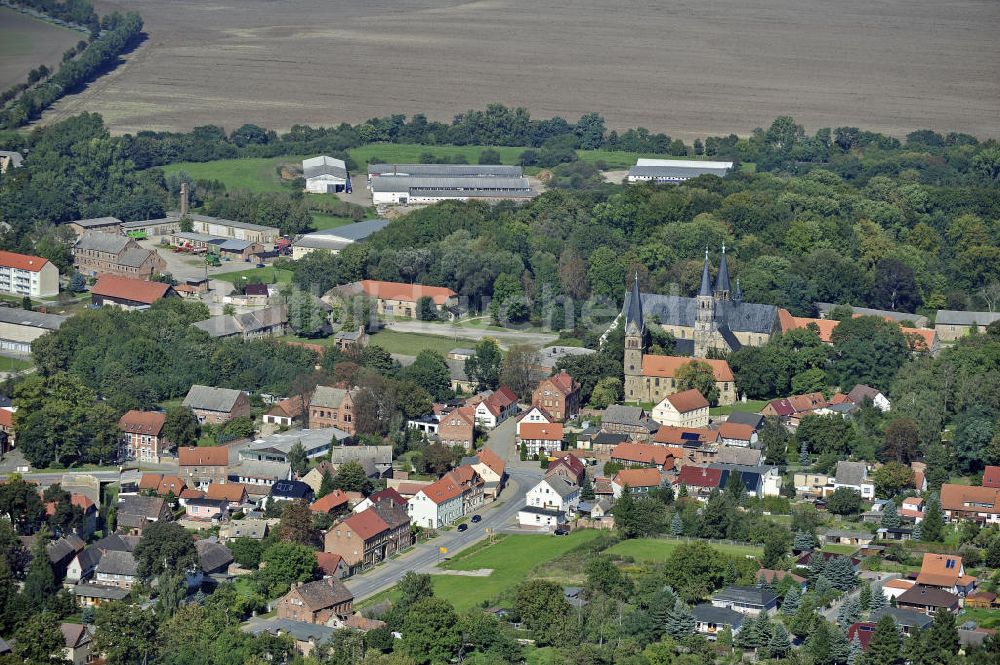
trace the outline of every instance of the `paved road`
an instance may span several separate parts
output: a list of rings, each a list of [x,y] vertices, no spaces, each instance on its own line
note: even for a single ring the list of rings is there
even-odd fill
[[[558,339],[558,335],[549,333],[525,332],[514,330],[492,330],[469,327],[460,327],[415,321],[393,321],[386,324],[387,329],[403,332],[426,334],[446,337],[457,340],[465,340],[478,341],[487,337],[495,339],[500,345],[505,347],[510,344],[521,344],[542,347]]]
[[[442,558],[438,548],[447,547],[449,556],[487,537],[487,527],[499,531],[510,530],[514,527],[517,513],[524,504],[526,492],[531,489],[544,475],[537,463],[524,463],[519,460],[514,443],[515,422],[512,417],[490,433],[486,446],[495,452],[506,461],[509,478],[505,487],[496,503],[488,504],[475,513],[482,515],[482,521],[475,524],[468,522],[469,528],[466,532],[450,531],[441,531],[437,537],[418,545],[400,557],[386,562],[367,572],[349,579],[346,583],[358,602],[394,585],[407,571],[424,572],[434,567]]]

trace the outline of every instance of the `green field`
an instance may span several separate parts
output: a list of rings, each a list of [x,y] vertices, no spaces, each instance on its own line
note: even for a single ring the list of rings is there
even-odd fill
[[[276,171],[279,164],[285,163],[300,164],[303,158],[298,156],[282,156],[284,157],[230,159],[205,162],[186,162],[171,164],[161,167],[167,175],[183,171],[196,180],[217,180],[223,183],[227,189],[241,189],[254,192],[271,192],[288,191]]]
[[[355,220],[349,218],[336,216],[322,213],[312,213],[313,223],[313,227],[317,230],[322,230],[335,228],[354,223]]]
[[[769,403],[765,400],[748,400],[745,402],[738,402],[733,405],[721,406],[710,409],[710,415],[727,415],[733,412],[744,412],[757,413]]]
[[[634,539],[617,543],[606,551],[610,554],[633,557],[637,561],[663,561],[681,544],[686,541],[663,539]],[[721,544],[711,544],[713,548],[724,554],[740,557],[751,556],[761,556],[762,548],[750,546]]]
[[[466,577],[443,575],[433,575],[435,595],[449,599],[459,612],[478,606],[484,601],[494,599],[503,591],[518,585],[537,565],[553,560],[579,545],[597,537],[599,532],[592,530],[583,530],[561,537],[546,535],[508,535],[496,544],[473,548],[459,555],[443,567],[459,570],[493,569],[492,574],[486,577]]]
[[[958,623],[960,624],[966,621],[975,621],[980,628],[1000,629],[1000,610],[992,609],[970,608],[968,609],[963,609],[958,618]]]
[[[430,154],[437,158],[463,156],[469,164],[477,164],[482,150],[491,149],[500,153],[501,163],[507,165],[517,165],[520,154],[527,148],[521,147],[506,147],[402,144],[371,144],[362,147],[350,149],[348,153],[355,163],[359,173],[366,173],[366,165],[372,163],[420,163],[422,154]]]
[[[856,546],[843,544],[829,544],[822,547],[822,551],[848,555],[853,554],[860,549]]]
[[[453,348],[471,345],[470,339],[458,339],[442,336],[401,332],[385,329],[371,336],[370,343],[378,345],[392,353],[415,356],[422,350],[428,349],[445,355]]]
[[[292,272],[288,270],[275,269],[274,267],[268,266],[263,268],[254,268],[246,270],[218,274],[212,276],[212,278],[233,283],[235,284],[242,279],[256,277],[260,278],[264,284],[279,283],[291,283]]]

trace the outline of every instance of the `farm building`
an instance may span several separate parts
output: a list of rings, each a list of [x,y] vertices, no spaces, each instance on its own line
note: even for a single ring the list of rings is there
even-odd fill
[[[292,244],[292,259],[297,260],[314,251],[321,250],[337,254],[348,245],[363,240],[372,234],[386,227],[390,222],[385,219],[374,219],[349,224],[339,227],[306,234],[302,236]]]
[[[177,295],[169,284],[109,275],[105,275],[100,277],[91,289],[92,301],[95,306],[112,306],[127,310],[136,310],[147,309],[155,302],[165,297],[171,297]]]
[[[49,332],[56,331],[68,317],[9,307],[0,307],[0,350],[21,353],[30,353],[32,344],[36,339]]]
[[[470,177],[439,176],[379,176],[370,180],[374,205],[403,205],[430,204],[446,200],[460,200],[477,199],[484,200],[527,199],[534,195],[527,179],[523,177],[480,176]]]
[[[401,176],[428,177],[495,177],[520,178],[523,174],[520,166],[444,164],[369,164],[368,169],[369,186],[372,180],[378,177]]]
[[[252,241],[221,237],[190,232],[177,232],[170,235],[169,241],[172,246],[193,249],[204,249],[209,253],[240,260],[246,260],[265,251],[264,245]]]
[[[23,157],[20,152],[12,151],[0,150],[0,173],[5,173],[10,168],[18,168],[22,166],[23,161]]]
[[[635,166],[630,168],[628,175],[628,182],[634,182],[679,183],[701,175],[715,175],[723,178],[733,167],[733,162],[722,162],[691,160],[671,160],[639,158]]]
[[[21,296],[42,297],[58,295],[59,291],[59,277],[58,268],[45,258],[5,251],[0,251],[0,291]]]
[[[192,232],[206,235],[232,239],[236,239],[271,245],[281,235],[277,227],[268,227],[244,222],[188,213],[187,217],[192,220]],[[158,219],[123,223],[121,227],[123,233],[131,237],[140,238],[169,235],[180,232],[180,224],[181,214],[172,212],[166,217]]]
[[[148,278],[165,271],[166,264],[155,250],[142,248],[133,238],[119,236],[98,231],[88,231],[77,240],[72,249],[75,269],[88,276],[115,275],[139,278]]]
[[[122,221],[114,217],[101,217],[97,218],[78,220],[69,223],[70,228],[75,232],[78,237],[89,231],[98,231],[104,233],[116,234],[120,233]]]
[[[303,160],[303,174],[306,181],[306,191],[313,193],[334,193],[350,190],[350,180],[345,161],[327,156],[321,156]]]

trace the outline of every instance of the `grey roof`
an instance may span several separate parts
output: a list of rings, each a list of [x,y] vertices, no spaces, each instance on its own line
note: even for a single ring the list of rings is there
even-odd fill
[[[964,647],[978,647],[982,646],[986,639],[990,637],[992,633],[974,629],[959,628],[958,632],[960,644]]]
[[[837,484],[856,486],[860,486],[864,480],[866,472],[866,464],[862,462],[838,461],[836,467],[835,480]]]
[[[708,251],[706,248],[699,291],[698,296],[713,296],[710,274],[710,265],[709,260]]]
[[[200,566],[203,571],[207,573],[218,572],[224,571],[234,559],[233,555],[226,546],[213,540],[206,539],[194,542],[198,554]]]
[[[268,524],[265,520],[251,519],[245,519],[241,520],[234,520],[229,523],[229,533],[230,537],[235,538],[245,537],[255,539],[262,539],[266,536],[269,529]]]
[[[678,165],[674,166],[632,166],[628,173],[629,177],[678,180],[691,178],[707,174],[722,177],[728,173],[729,169],[725,168],[717,168],[701,166],[697,161],[691,160],[691,167]]]
[[[758,449],[747,448],[734,446],[722,446],[719,450],[717,456],[718,463],[726,465],[745,465],[749,467],[755,467],[761,463],[762,459],[762,451]]]
[[[346,179],[348,175],[345,162],[342,160],[324,155],[314,158],[303,160],[303,173],[305,178],[308,179],[319,176],[328,175],[334,176],[342,179]]]
[[[383,229],[390,224],[390,220],[386,219],[374,219],[370,220],[365,220],[330,229],[319,231],[305,235],[303,238],[312,237],[325,237],[339,239],[349,241],[360,241],[377,232]]]
[[[405,176],[472,177],[521,177],[523,173],[522,168],[518,166],[488,165],[419,164],[370,164],[367,169],[370,176],[396,177]]]
[[[719,322],[728,326],[730,330],[737,332],[750,332],[764,334],[770,334],[776,329],[778,320],[778,308],[772,305],[748,303],[738,303],[731,301],[721,300],[716,302],[716,315]],[[697,299],[687,297],[641,293],[643,312],[647,321],[656,315],[662,324],[684,327],[694,327],[697,311]],[[628,295],[623,310],[627,312],[630,305],[631,295]]]
[[[562,498],[564,498],[574,493],[579,491],[579,487],[569,482],[562,475],[553,475],[543,480],[552,488],[552,490]]]
[[[183,401],[183,405],[195,409],[200,409],[208,411],[225,412],[227,413],[231,411],[242,393],[238,390],[206,386],[196,384],[192,386]]]
[[[530,192],[530,183],[525,177],[490,177],[412,176],[375,177],[371,184],[373,192],[398,192],[407,191],[454,193],[458,195],[482,194],[515,192],[519,191]]]
[[[459,381],[470,381],[465,368],[465,362],[467,361],[462,360],[446,359],[445,361],[449,369],[450,377],[452,380]]]
[[[46,330],[58,330],[60,327],[69,317],[52,314],[44,313],[12,307],[0,307],[0,322],[16,325],[38,328]]]
[[[93,547],[97,548],[103,552],[112,550],[117,551],[131,551],[134,547],[125,537],[114,533],[93,543]]]
[[[691,612],[697,621],[705,623],[711,623],[721,625],[729,625],[735,628],[741,626],[744,619],[744,615],[734,610],[727,608],[714,606],[708,603],[702,603],[691,608]]]
[[[264,632],[277,636],[287,634],[299,641],[319,644],[328,641],[336,630],[329,626],[285,619],[272,618],[267,620],[251,623],[243,624],[242,630],[257,635]]]
[[[128,245],[134,241],[130,238],[115,234],[101,232],[89,231],[81,235],[74,245],[74,249],[119,254],[123,252]]]
[[[11,653],[12,650],[7,642],[2,638],[0,638],[0,655],[4,654]],[[3,155],[4,151],[0,151],[0,155]]]
[[[196,222],[204,222],[220,224],[234,228],[239,228],[247,230],[262,231],[267,231],[278,233],[279,229],[275,227],[268,227],[250,223],[198,214],[189,214],[186,216]],[[130,222],[123,222],[122,229],[127,230],[134,228],[143,228],[168,223],[178,223],[181,218],[179,212],[170,212],[166,217],[150,220],[142,220]]]
[[[928,321],[927,317],[909,313],[852,306],[848,305],[852,308],[854,314],[870,316],[876,316],[882,318],[887,317],[899,322],[904,321],[911,321],[918,327],[926,327]],[[833,309],[839,305],[835,303],[821,302],[813,303],[823,318]]]
[[[526,505],[518,509],[522,512],[544,516],[565,518],[566,516],[563,511],[552,509],[548,509],[540,507]]]
[[[85,229],[92,228],[98,228],[106,226],[120,225],[123,221],[114,217],[101,217],[95,218],[76,220],[70,223],[78,225]]]
[[[154,254],[154,251],[142,248],[129,248],[119,258],[118,263],[123,266],[139,268]]]
[[[392,446],[335,446],[331,449],[330,456],[330,460],[332,464],[340,464],[346,461],[353,460],[372,459],[376,464],[387,465],[391,465],[393,448]]]
[[[893,617],[897,624],[902,626],[924,628],[933,622],[933,618],[920,612],[892,607],[884,607],[872,613],[870,620],[876,624],[883,615],[888,614]]]
[[[584,347],[579,347],[559,345],[544,347],[537,352],[537,364],[543,367],[549,368],[554,367],[558,360],[563,357],[572,356],[591,355],[597,353],[597,350]]]
[[[86,571],[95,567],[99,562],[104,553],[97,546],[93,544],[78,553],[76,559],[82,571]]]
[[[644,412],[642,408],[634,406],[629,406],[614,404],[608,406],[604,411],[602,419],[603,424],[611,423],[624,425],[639,426],[643,425]]]
[[[261,437],[256,439],[240,450],[241,457],[244,452],[251,453],[269,451],[288,455],[295,443],[301,443],[306,451],[321,447],[330,445],[332,440],[340,441],[350,436],[340,428],[332,428],[308,429],[287,431]]]
[[[49,542],[46,547],[49,560],[54,564],[59,564],[65,561],[82,549],[84,544],[82,540],[75,536],[66,536]]]
[[[918,585],[914,585],[905,591],[897,597],[897,602],[907,604],[917,604],[936,607],[951,607],[958,604],[959,598],[957,595],[936,587],[929,587]],[[888,531],[898,531],[905,532],[913,530],[902,530],[894,529]]]
[[[734,411],[727,417],[726,422],[742,424],[753,426],[755,430],[760,428],[763,424],[764,416],[757,413]]]
[[[279,480],[274,483],[271,490],[272,496],[286,498],[301,499],[309,497],[313,492],[312,488],[307,484],[301,481],[293,480]]]
[[[935,320],[935,324],[973,326],[971,325],[985,326],[1000,320],[1000,312],[986,312],[943,310],[938,310]]]
[[[108,585],[92,584],[77,584],[72,589],[73,594],[79,596],[84,596],[108,600],[121,600],[127,597],[130,593],[128,589]]]
[[[774,603],[778,596],[773,592],[765,588],[745,586],[730,586],[719,591],[712,596],[713,600],[728,601],[764,606],[768,606]]]
[[[134,516],[146,519],[157,519],[161,513],[165,504],[165,500],[161,497],[137,495],[129,495],[120,498],[117,508],[118,521],[121,523],[124,516]]]
[[[342,331],[337,332],[334,336],[334,340],[352,341],[356,341],[361,338],[363,332],[355,330],[349,331]]]
[[[242,331],[234,316],[226,315],[217,315],[203,321],[195,322],[190,325],[205,332],[214,338],[228,337],[233,336],[240,335]]]
[[[351,243],[339,237],[324,235],[320,235],[318,232],[304,235],[300,238],[294,241],[293,246],[307,248],[333,250],[341,250],[347,247]]]
[[[240,463],[229,465],[227,476],[232,479],[241,477],[262,479],[274,481],[288,478],[290,474],[290,465],[286,462],[261,461],[253,460],[241,460]],[[252,485],[247,487],[248,492],[255,489]]]
[[[645,328],[638,278],[638,274],[636,272],[632,285],[628,300],[627,308],[625,310],[625,328],[626,334],[641,334]]]
[[[95,571],[100,574],[121,575],[134,577],[138,575],[137,568],[138,564],[131,552],[107,551],[101,558]]]
[[[438,198],[530,198],[535,195],[530,189],[502,190],[487,188],[438,189],[429,189],[411,188],[409,192],[411,196],[420,196]]]
[[[288,306],[283,304],[279,304],[237,315],[235,317],[238,324],[244,332],[254,332],[271,328],[275,326],[287,323],[288,319]]]
[[[10,158],[10,163],[13,168],[17,168],[21,166],[23,161],[23,157],[20,152],[12,151],[0,150],[0,156]]]
[[[865,531],[850,530],[844,529],[828,529],[824,535],[825,538],[838,538],[873,539],[873,535],[869,532]]]
[[[309,406],[317,406],[327,408],[339,408],[344,399],[348,393],[346,389],[327,386],[317,386],[314,391],[309,401]]]

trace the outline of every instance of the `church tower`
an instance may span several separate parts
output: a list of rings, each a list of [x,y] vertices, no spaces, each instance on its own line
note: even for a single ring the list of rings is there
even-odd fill
[[[646,346],[646,333],[637,273],[626,304],[625,316],[624,385],[624,397],[626,401],[642,401],[643,397],[642,384],[642,359]]]
[[[730,280],[727,261],[725,244],[723,242],[720,266],[715,285],[714,292],[714,296],[716,300],[730,300]]]
[[[714,347],[718,329],[716,317],[716,299],[718,295],[712,290],[708,255],[708,251],[706,248],[701,284],[696,300],[697,308],[694,327],[694,356],[700,358],[707,357],[709,349]],[[728,273],[725,284],[728,292]],[[723,266],[725,260],[723,254]],[[720,278],[722,273],[720,269]]]

